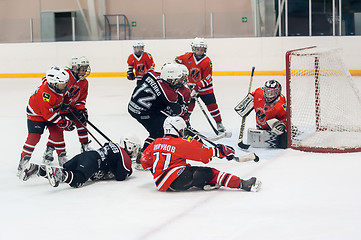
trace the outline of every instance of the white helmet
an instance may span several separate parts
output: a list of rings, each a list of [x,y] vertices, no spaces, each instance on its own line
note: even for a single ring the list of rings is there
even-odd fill
[[[129,136],[126,136],[120,139],[120,145],[123,149],[124,148],[131,158],[132,158],[136,157],[139,151],[141,146],[139,138],[133,135]]]
[[[183,136],[184,132],[185,127],[186,129],[186,124],[183,118],[178,116],[170,116],[165,119],[163,126],[164,131],[164,135],[170,135],[179,136],[177,137]]]
[[[80,80],[82,80],[90,74],[91,70],[89,63],[89,61],[86,57],[82,56],[78,58],[77,58],[76,62],[76,66],[78,70],[78,74],[79,72],[79,68],[82,67],[86,67],[86,72],[83,76],[79,76]]]
[[[48,86],[54,90],[58,93],[64,93],[68,90],[69,84],[69,74],[64,70],[56,66],[52,66],[46,73],[46,79]],[[65,88],[63,89],[59,89],[58,86],[60,84],[67,84]]]
[[[192,51],[195,51],[195,48],[204,48],[205,53],[207,50],[207,44],[204,38],[200,38],[196,37],[196,39],[195,37],[191,44]]]
[[[73,66],[77,66],[77,63],[78,57],[73,57],[75,56],[71,57],[70,61],[69,62],[69,67],[71,70]]]
[[[136,40],[135,42],[134,40],[133,47],[133,48],[140,47],[144,47],[145,46],[142,40]]]
[[[184,84],[188,77],[188,69],[183,65],[175,63],[167,63],[162,66],[160,77],[160,78],[166,81],[173,87],[178,88],[184,85]]]

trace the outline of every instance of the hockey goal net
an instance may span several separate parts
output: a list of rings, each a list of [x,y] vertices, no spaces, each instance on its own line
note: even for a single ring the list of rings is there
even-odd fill
[[[286,52],[286,80],[288,119],[288,147],[295,149],[313,152],[350,152],[361,151],[361,100],[359,91],[343,61],[341,49],[323,50],[316,47],[302,48]]]

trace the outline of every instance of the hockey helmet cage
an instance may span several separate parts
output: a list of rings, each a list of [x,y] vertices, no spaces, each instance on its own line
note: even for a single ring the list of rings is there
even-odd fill
[[[273,102],[280,96],[282,88],[280,83],[278,81],[274,80],[269,80],[265,82],[264,91],[264,95],[266,103],[271,103]]]
[[[56,92],[59,93],[64,93],[68,90],[69,86],[69,74],[64,70],[56,66],[52,66],[46,73],[46,79],[48,86]],[[59,85],[64,85],[62,84],[66,84],[64,88],[59,88]]]
[[[164,131],[164,135],[172,135],[180,137],[184,135],[184,129],[186,128],[186,124],[183,118],[178,116],[170,116],[165,119],[163,126]]]
[[[194,38],[191,44],[191,48],[194,53],[195,49],[196,48],[204,48],[204,52],[206,53],[207,49],[207,44],[204,38],[200,38],[196,37],[197,38]]]
[[[131,158],[135,158],[138,154],[140,150],[141,146],[141,144],[139,138],[133,135],[129,135],[131,136],[126,136],[120,139],[120,145],[128,154]]]
[[[83,71],[85,72],[80,74],[79,78],[81,80],[82,80],[88,76],[90,76],[89,75],[91,71],[89,60],[86,57],[82,56],[78,58],[77,58],[76,62],[76,66],[78,71],[78,76],[79,74],[81,66],[82,67],[84,67]]]

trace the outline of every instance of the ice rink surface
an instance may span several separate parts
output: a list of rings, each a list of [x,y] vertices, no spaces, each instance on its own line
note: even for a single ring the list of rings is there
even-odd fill
[[[157,192],[150,173],[135,170],[132,176],[124,182],[108,181],[90,183],[78,189],[74,189],[63,183],[57,188],[52,188],[44,178],[33,178],[24,183],[15,177],[21,151],[27,135],[26,118],[25,110],[29,96],[40,85],[41,79],[0,79],[1,84],[0,97],[1,110],[0,117],[1,134],[0,201],[0,239],[99,239],[198,239],[229,239],[286,240],[315,239],[320,240],[361,239],[361,153],[337,154],[307,153],[293,150],[249,149],[260,156],[260,162],[239,163],[225,160],[216,159],[208,165],[247,179],[255,175],[263,182],[262,189],[256,193],[232,190],[223,188],[215,191],[193,191],[173,193]],[[143,127],[127,113],[127,104],[135,83],[122,78],[89,78],[88,119],[114,141],[127,134],[135,134],[143,141],[147,135]],[[218,142],[234,146],[238,155],[247,154],[236,146],[241,118],[232,110],[246,94],[248,89],[249,77],[214,77],[214,84],[216,97],[227,129],[233,133],[233,138],[220,140]],[[212,135],[212,130],[197,106],[191,118],[192,126],[206,135]],[[75,131],[66,133],[66,144],[69,158],[80,152],[80,145]],[[32,157],[33,162],[40,163],[48,135],[46,130]],[[255,76],[252,89],[261,86],[268,77]],[[247,119],[247,127],[255,127],[254,112]],[[89,128],[100,141],[106,141],[92,129]],[[284,86],[284,77],[275,77]],[[99,147],[94,139],[91,144],[94,149]]]

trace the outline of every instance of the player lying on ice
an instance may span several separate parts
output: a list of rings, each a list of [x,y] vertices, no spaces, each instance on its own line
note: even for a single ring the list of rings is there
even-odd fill
[[[244,180],[232,174],[223,172],[211,167],[192,166],[186,162],[187,159],[202,162],[206,164],[210,162],[213,157],[232,159],[235,153],[234,149],[229,146],[218,144],[217,147],[207,146],[191,137],[183,135],[186,124],[184,120],[180,117],[167,117],[163,126],[165,137],[155,139],[145,150],[142,155],[141,160],[142,167],[146,170],[150,170],[153,176],[156,186],[159,191],[181,191],[189,189],[193,187],[205,190],[217,189],[221,186],[255,192],[259,190],[261,183],[257,178],[253,177],[247,180]]]
[[[84,183],[90,179],[94,181],[97,180],[109,180],[114,179],[118,181],[123,181],[132,174],[132,163],[131,158],[136,157],[140,147],[140,141],[135,137],[126,137],[121,142],[122,147],[119,144],[111,142],[107,143],[102,147],[97,150],[94,150],[83,152],[77,155],[64,164],[62,168],[53,167],[46,165],[39,165],[28,162],[23,169],[19,176],[23,181],[27,181],[32,176],[40,176],[48,179],[50,184],[54,187],[58,186],[60,182],[68,183],[72,187],[76,188],[81,187]]]

